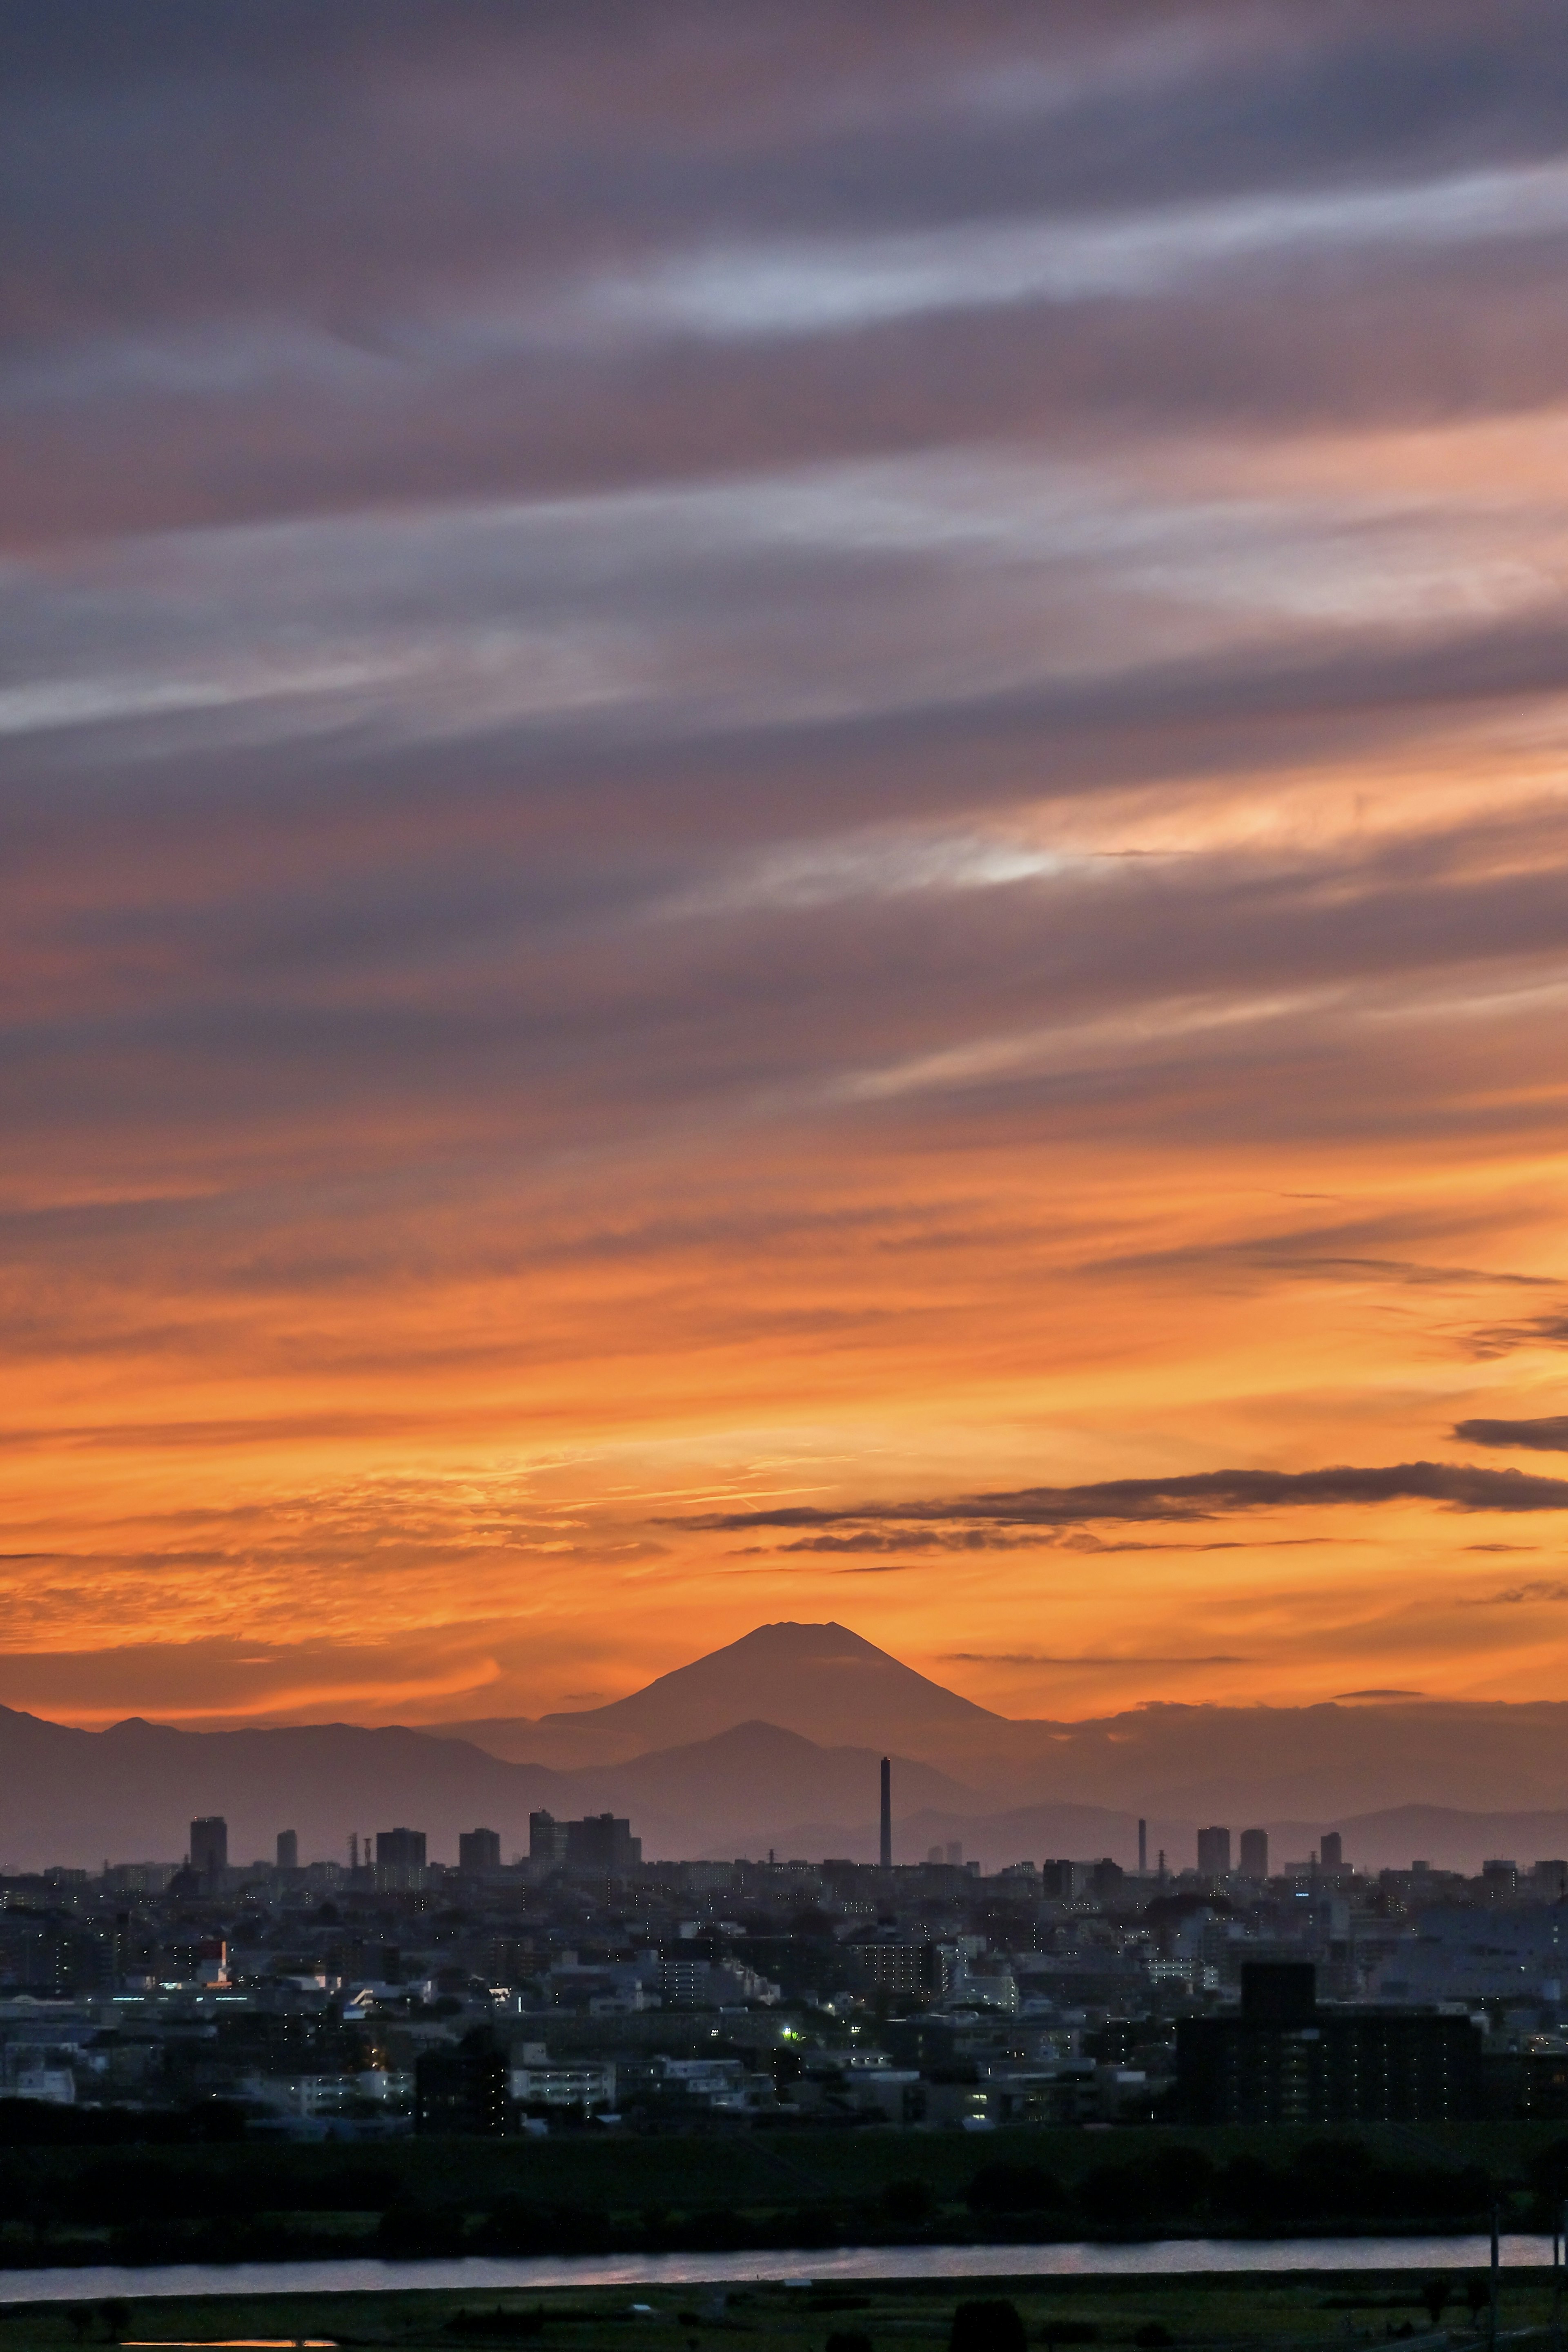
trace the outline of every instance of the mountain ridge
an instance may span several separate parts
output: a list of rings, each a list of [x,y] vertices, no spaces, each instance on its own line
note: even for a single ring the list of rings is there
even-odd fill
[[[487,1744],[481,1734],[501,1741],[510,1759],[552,1762],[621,1761],[661,1747],[718,1734],[742,1720],[767,1720],[828,1746],[864,1731],[868,1712],[881,1738],[902,1741],[946,1734],[950,1743],[1008,1721],[929,1678],[833,1620],[821,1626],[778,1620],[661,1675],[622,1698],[591,1709],[552,1712],[539,1717],[485,1718],[433,1725],[431,1730]]]
[[[496,1827],[509,1853],[526,1846],[529,1811],[628,1813],[650,1859],[767,1852],[874,1853],[877,1757],[893,1758],[896,1852],[908,1860],[956,1838],[993,1863],[1070,1853],[1079,1844],[1131,1861],[1138,1815],[1151,1820],[1151,1854],[1165,1843],[1174,1868],[1190,1862],[1194,1822],[1267,1826],[1305,1853],[1323,1830],[1364,1822],[1381,1856],[1401,1861],[1546,1841],[1521,1860],[1568,1848],[1568,1704],[1402,1700],[1396,1705],[1321,1703],[1302,1708],[1157,1705],[1068,1722],[1001,1717],[920,1675],[847,1627],[767,1625],[606,1706],[570,1716],[496,1719],[519,1753],[501,1754],[457,1726],[294,1725],[197,1730],[132,1717],[98,1732],[0,1707],[0,1863],[12,1866],[178,1857],[195,1814],[224,1812],[237,1860],[269,1853],[278,1829],[297,1829],[306,1855],[343,1856],[348,1838],[403,1822],[427,1830],[433,1859],[453,1859],[461,1829]]]

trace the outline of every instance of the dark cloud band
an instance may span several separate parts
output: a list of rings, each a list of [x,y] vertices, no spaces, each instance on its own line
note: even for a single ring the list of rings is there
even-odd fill
[[[1221,1470],[1167,1478],[1129,1478],[1064,1487],[1038,1487],[943,1500],[925,1500],[834,1510],[807,1507],[702,1517],[679,1523],[696,1528],[734,1531],[763,1528],[798,1528],[840,1525],[925,1524],[978,1528],[1061,1528],[1098,1521],[1195,1520],[1233,1513],[1298,1507],[1359,1507],[1415,1499],[1462,1511],[1535,1512],[1568,1509],[1568,1480],[1471,1465],[1417,1462],[1384,1467],[1347,1466],[1293,1473],[1256,1470]]]
[[[1568,1452],[1568,1415],[1531,1418],[1472,1418],[1458,1423],[1453,1434],[1461,1441],[1486,1446],[1550,1452]]]

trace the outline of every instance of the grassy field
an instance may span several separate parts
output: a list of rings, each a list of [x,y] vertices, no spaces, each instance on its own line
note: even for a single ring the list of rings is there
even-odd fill
[[[1568,2126],[1501,2122],[1420,2127],[1364,2126],[1346,2134],[1239,2127],[1149,2127],[1114,2132],[1029,2126],[977,2136],[871,2129],[626,2138],[602,2131],[556,2134],[548,2139],[447,2139],[282,2147],[244,2144],[118,2150],[77,2147],[0,2149],[0,2179],[24,2177],[30,2191],[41,2197],[117,2166],[167,2182],[175,2194],[188,2182],[214,2193],[226,2183],[246,2205],[324,2210],[337,2184],[358,2179],[378,2190],[363,2210],[380,2209],[388,2195],[480,2206],[502,2196],[612,2212],[637,2213],[650,2207],[766,2207],[873,2195],[893,2181],[920,2180],[940,2204],[959,2206],[979,2167],[1002,2161],[1038,2164],[1069,2187],[1092,2168],[1142,2160],[1166,2146],[1199,2147],[1217,2168],[1242,2155],[1279,2163],[1313,2138],[1352,2137],[1386,2161],[1478,2163],[1501,2179],[1521,2179],[1546,2148],[1568,2146]]]
[[[1382,2346],[1408,2325],[1433,2352],[1446,2340],[1429,2329],[1418,2273],[1320,2274],[1200,2279],[928,2282],[835,2288],[758,2285],[728,2293],[721,2310],[709,2289],[496,2294],[405,2292],[362,2294],[135,2299],[113,2336],[105,2330],[103,2307],[36,2306],[0,2313],[0,2352],[76,2344],[329,2340],[342,2346],[484,2349],[522,2341],[548,2352],[823,2352],[835,2331],[863,2333],[875,2352],[930,2352],[946,2347],[955,2305],[971,2296],[1008,2295],[1017,2306],[1032,2347],[1103,2346],[1107,2352],[1136,2352],[1153,2329],[1185,2352],[1348,2352],[1348,2347]],[[1549,2273],[1504,2273],[1502,2333],[1547,2328],[1552,2315]],[[1462,2310],[1446,2339],[1456,2348],[1477,2344]],[[518,2332],[530,2315],[542,2315],[537,2332]],[[634,2315],[634,2300],[653,2308]]]
[[[1342,2140],[1309,2166],[1315,2186],[1305,2202],[1281,2172],[1324,2135],[1238,2129],[1017,2130],[978,2136],[871,2130],[631,2138],[584,2132],[538,2140],[440,2139],[375,2145],[0,2149],[0,2265],[298,2259],[363,2251],[402,2256],[813,2246],[837,2243],[1012,2242],[1109,2234],[1288,2234],[1292,2228],[1470,2228],[1499,2200],[1510,2228],[1549,2226],[1543,2193],[1568,2194],[1568,2137],[1562,2126],[1497,2124],[1422,2131],[1371,2126],[1352,2137],[1386,2179],[1359,2171]],[[1001,2209],[968,2193],[977,2176],[1000,2165],[1049,2177],[1050,2195],[1029,2209]],[[1191,2186],[1200,2176],[1214,2182],[1236,2158],[1246,2179],[1264,2179],[1262,2200]]]

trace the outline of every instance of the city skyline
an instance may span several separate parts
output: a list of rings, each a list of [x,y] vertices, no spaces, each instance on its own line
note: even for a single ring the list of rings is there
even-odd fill
[[[1555,1701],[1568,1669],[1568,1301],[1561,1037],[1568,962],[1563,450],[1568,444],[1568,64],[1547,0],[1383,0],[1374,11],[1175,5],[675,5],[627,19],[595,8],[155,9],[132,44],[117,7],[6,17],[7,336],[0,346],[0,909],[4,910],[0,1703],[68,1726],[463,1723],[602,1707],[765,1623],[850,1624],[960,1698],[1003,1717],[1087,1724],[1138,1708]]]

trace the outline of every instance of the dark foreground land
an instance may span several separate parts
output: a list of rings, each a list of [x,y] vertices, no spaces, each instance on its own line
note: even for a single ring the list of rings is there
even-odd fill
[[[120,2305],[37,2305],[0,2312],[0,2352],[65,2344],[321,2342],[449,2351],[521,2345],[544,2352],[947,2352],[958,2305],[977,2297],[1008,2299],[1017,2311],[1028,2347],[1105,2347],[1105,2352],[1173,2347],[1184,2352],[1331,2352],[1413,2339],[1430,2352],[1485,2346],[1459,2294],[1469,2275],[1448,2275],[1453,2298],[1435,2329],[1426,2298],[1436,2281],[1393,2273],[1199,2279],[925,2282],[857,2288],[760,2284],[718,2296],[705,2288],[485,2294],[405,2291],[360,2294],[136,2299]],[[1554,2309],[1550,2272],[1505,2273],[1499,2339],[1546,2352]],[[834,2336],[863,2338],[862,2344],[833,2347]],[[987,2330],[998,2352],[1010,2348]]]
[[[294,2259],[695,2252],[1209,2235],[1232,2237],[1468,2231],[1487,2226],[1495,2205],[1506,2230],[1551,2230],[1568,2193],[1568,2139],[1561,2126],[1500,2124],[1421,2129],[1382,2126],[1335,2136],[1275,2129],[1145,2129],[1118,2133],[1027,2127],[979,2136],[864,2131],[616,2139],[606,2133],[563,2134],[544,2141],[437,2138],[386,2145],[0,2146],[0,2266]]]

